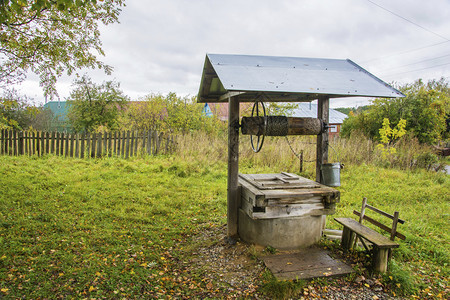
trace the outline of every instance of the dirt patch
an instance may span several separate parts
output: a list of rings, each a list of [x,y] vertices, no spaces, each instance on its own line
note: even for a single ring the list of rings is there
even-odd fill
[[[200,271],[208,283],[208,292],[202,296],[217,298],[235,298],[272,299],[274,295],[263,293],[262,288],[268,281],[263,274],[267,271],[260,257],[264,255],[272,255],[269,250],[241,242],[229,243],[226,237],[226,225],[205,230],[194,238],[194,242],[199,245],[192,254],[193,259],[188,269]],[[341,278],[313,280],[306,283],[304,287],[297,291],[295,298],[302,299],[399,299],[388,294],[383,285],[378,278],[368,278],[361,275]]]

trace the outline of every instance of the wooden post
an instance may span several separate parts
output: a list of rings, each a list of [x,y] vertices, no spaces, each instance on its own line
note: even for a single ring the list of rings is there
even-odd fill
[[[18,134],[18,155],[24,155],[24,147],[25,149],[24,140],[24,132],[22,131],[21,130]]]
[[[46,138],[44,138],[46,142],[45,143],[45,154],[49,154],[50,144],[50,137],[49,132],[46,132],[45,137]]]
[[[129,157],[130,147],[130,131],[127,131],[126,136],[126,145],[125,154],[125,158],[128,158]]]
[[[55,138],[56,134],[57,133],[53,132],[51,134],[51,154],[54,154],[55,152]]]
[[[227,192],[227,234],[228,238],[234,238],[238,236],[238,206],[239,200],[238,179],[239,165],[238,167],[239,157],[239,99],[236,97],[229,97],[228,134],[228,169]]]
[[[373,252],[373,257],[372,266],[375,272],[383,273],[387,271],[388,260],[389,254],[389,248],[384,248],[374,247]]]
[[[70,145],[69,149],[70,147],[69,155],[70,157],[74,157],[74,135],[76,134],[72,133],[70,135]],[[66,151],[68,150],[67,148]]]
[[[97,151],[96,150],[98,141],[97,140],[97,135],[98,134],[94,133],[92,135],[91,150],[90,148],[91,152],[91,157],[93,158],[97,157],[96,156]]]
[[[121,143],[117,143],[117,133],[115,130],[114,134],[113,147],[112,154],[117,155],[118,150],[117,145]]]
[[[150,130],[148,131],[147,144],[147,154],[150,155],[152,154],[152,131]]]
[[[344,226],[341,241],[341,246],[345,251],[349,250],[352,246],[354,237],[354,234],[348,227]]]
[[[103,146],[102,145],[102,133],[100,133],[102,132],[98,133],[97,146],[97,153],[95,157],[101,157],[102,155]]]
[[[85,133],[83,133],[81,134],[80,143],[80,153],[79,158],[84,158],[85,156],[85,144],[86,138]]]
[[[125,144],[126,132],[122,132],[121,135],[122,140],[121,147],[121,157],[124,157],[125,153]]]
[[[68,157],[69,153],[69,140],[70,134],[67,132],[65,132],[63,138],[64,136],[64,156],[67,157]]]
[[[316,182],[323,183],[322,173],[321,172],[321,168],[323,164],[328,162],[328,130],[325,131],[318,135],[317,137],[316,160]],[[329,123],[329,97],[320,97],[318,100],[318,118],[327,124]]]

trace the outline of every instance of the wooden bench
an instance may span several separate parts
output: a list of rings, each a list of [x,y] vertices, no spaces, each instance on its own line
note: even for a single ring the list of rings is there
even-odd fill
[[[363,198],[361,212],[356,211],[352,212],[359,217],[359,222],[350,218],[335,218],[336,221],[344,226],[342,235],[341,244],[344,250],[350,249],[356,242],[356,238],[359,238],[363,246],[369,251],[369,247],[365,241],[372,243],[372,266],[375,271],[380,272],[386,272],[387,268],[387,264],[390,257],[391,249],[400,247],[398,243],[394,242],[395,237],[405,240],[405,236],[397,231],[397,227],[398,223],[403,224],[405,221],[399,218],[399,212],[396,211],[393,215],[391,215],[372,206],[367,204],[367,198]],[[366,215],[366,208],[392,220],[392,226],[389,227]],[[367,227],[362,224],[363,220],[377,226],[390,234],[390,238],[386,237],[374,230]]]

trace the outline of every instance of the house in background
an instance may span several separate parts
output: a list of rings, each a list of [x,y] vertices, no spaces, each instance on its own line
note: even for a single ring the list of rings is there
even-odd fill
[[[203,111],[206,116],[210,116],[212,115],[217,116],[220,120],[224,121],[228,121],[228,103],[205,103]],[[340,112],[330,108],[329,113],[329,124],[330,128],[328,130],[330,136],[338,136],[340,132],[341,126],[343,122],[348,116]],[[317,118],[317,103],[309,102],[300,102],[297,109],[294,109],[290,116],[294,117],[313,118]],[[253,103],[240,103],[240,112],[247,110],[251,111]]]
[[[67,112],[68,114],[68,105],[66,101],[50,101],[45,104],[44,103],[44,108],[52,110],[53,116],[50,126],[51,131],[55,130],[60,132],[65,131],[69,129],[67,121],[68,121]]]
[[[349,116],[336,110],[329,108],[329,126],[328,131],[330,137],[339,136],[339,135],[343,121]],[[309,102],[298,102],[298,108],[293,110],[292,117],[317,118],[317,103]]]

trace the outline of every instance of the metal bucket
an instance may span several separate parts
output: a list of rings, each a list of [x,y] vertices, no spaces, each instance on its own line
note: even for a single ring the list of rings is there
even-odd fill
[[[336,163],[333,163],[323,164],[321,168],[322,176],[323,180],[323,184],[332,187],[336,187],[340,186],[340,172],[341,166],[340,162]]]

